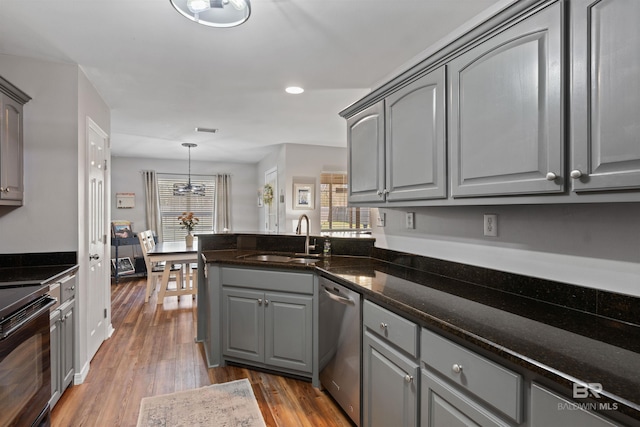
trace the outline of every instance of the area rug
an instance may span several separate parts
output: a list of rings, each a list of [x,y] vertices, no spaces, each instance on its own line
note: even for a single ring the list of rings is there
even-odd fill
[[[142,399],[137,426],[142,427],[156,426],[171,427],[187,426],[230,427],[265,427],[264,421],[250,383],[247,379],[243,379],[165,395],[147,397]]]

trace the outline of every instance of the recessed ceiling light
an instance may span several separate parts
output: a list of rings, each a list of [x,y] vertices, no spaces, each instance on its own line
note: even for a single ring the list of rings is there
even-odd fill
[[[290,94],[300,94],[304,92],[304,89],[300,87],[294,86],[290,86],[285,89],[286,92]]]

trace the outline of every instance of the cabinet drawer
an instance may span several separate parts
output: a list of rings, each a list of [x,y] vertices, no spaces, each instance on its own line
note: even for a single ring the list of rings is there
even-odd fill
[[[523,396],[523,381],[521,375],[513,372],[428,330],[422,328],[421,353],[421,358],[426,367],[432,369],[497,409],[517,422],[521,422],[522,418]]]
[[[60,303],[71,299],[75,297],[76,281],[76,275],[72,275],[63,278],[60,282]]]
[[[236,268],[222,268],[222,284],[226,286],[244,287],[248,288],[267,289],[271,291],[278,291],[309,294],[313,294],[313,275],[308,273],[286,272],[254,269]]]
[[[414,357],[418,357],[418,326],[412,322],[369,301],[365,300],[363,311],[363,323],[369,329]]]

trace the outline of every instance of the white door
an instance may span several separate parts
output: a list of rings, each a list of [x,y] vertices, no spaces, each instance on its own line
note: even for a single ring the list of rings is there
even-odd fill
[[[89,268],[87,292],[87,310],[89,335],[88,344],[88,360],[91,360],[104,340],[108,337],[107,306],[109,300],[109,256],[105,255],[107,242],[105,196],[107,150],[108,146],[108,135],[90,119],[87,117],[87,143],[88,199],[88,228]]]

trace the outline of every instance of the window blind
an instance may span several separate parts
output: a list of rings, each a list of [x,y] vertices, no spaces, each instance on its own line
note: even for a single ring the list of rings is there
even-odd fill
[[[174,183],[185,183],[189,180],[187,175],[180,175],[158,174],[158,185],[162,231],[163,241],[167,242],[183,240],[188,231],[182,227],[178,220],[178,216],[185,212],[193,212],[195,216],[199,218],[199,224],[194,228],[194,233],[203,232],[209,232],[213,230],[213,217],[215,194],[215,177],[211,176],[197,176],[191,175],[191,180],[192,184],[201,184],[205,186],[205,196],[200,196],[189,194],[181,196],[174,196],[173,191]]]
[[[369,208],[348,207],[348,185],[347,174],[343,173],[322,173],[320,183],[321,211],[321,230],[326,231],[333,230],[331,231],[362,229],[371,229]]]

